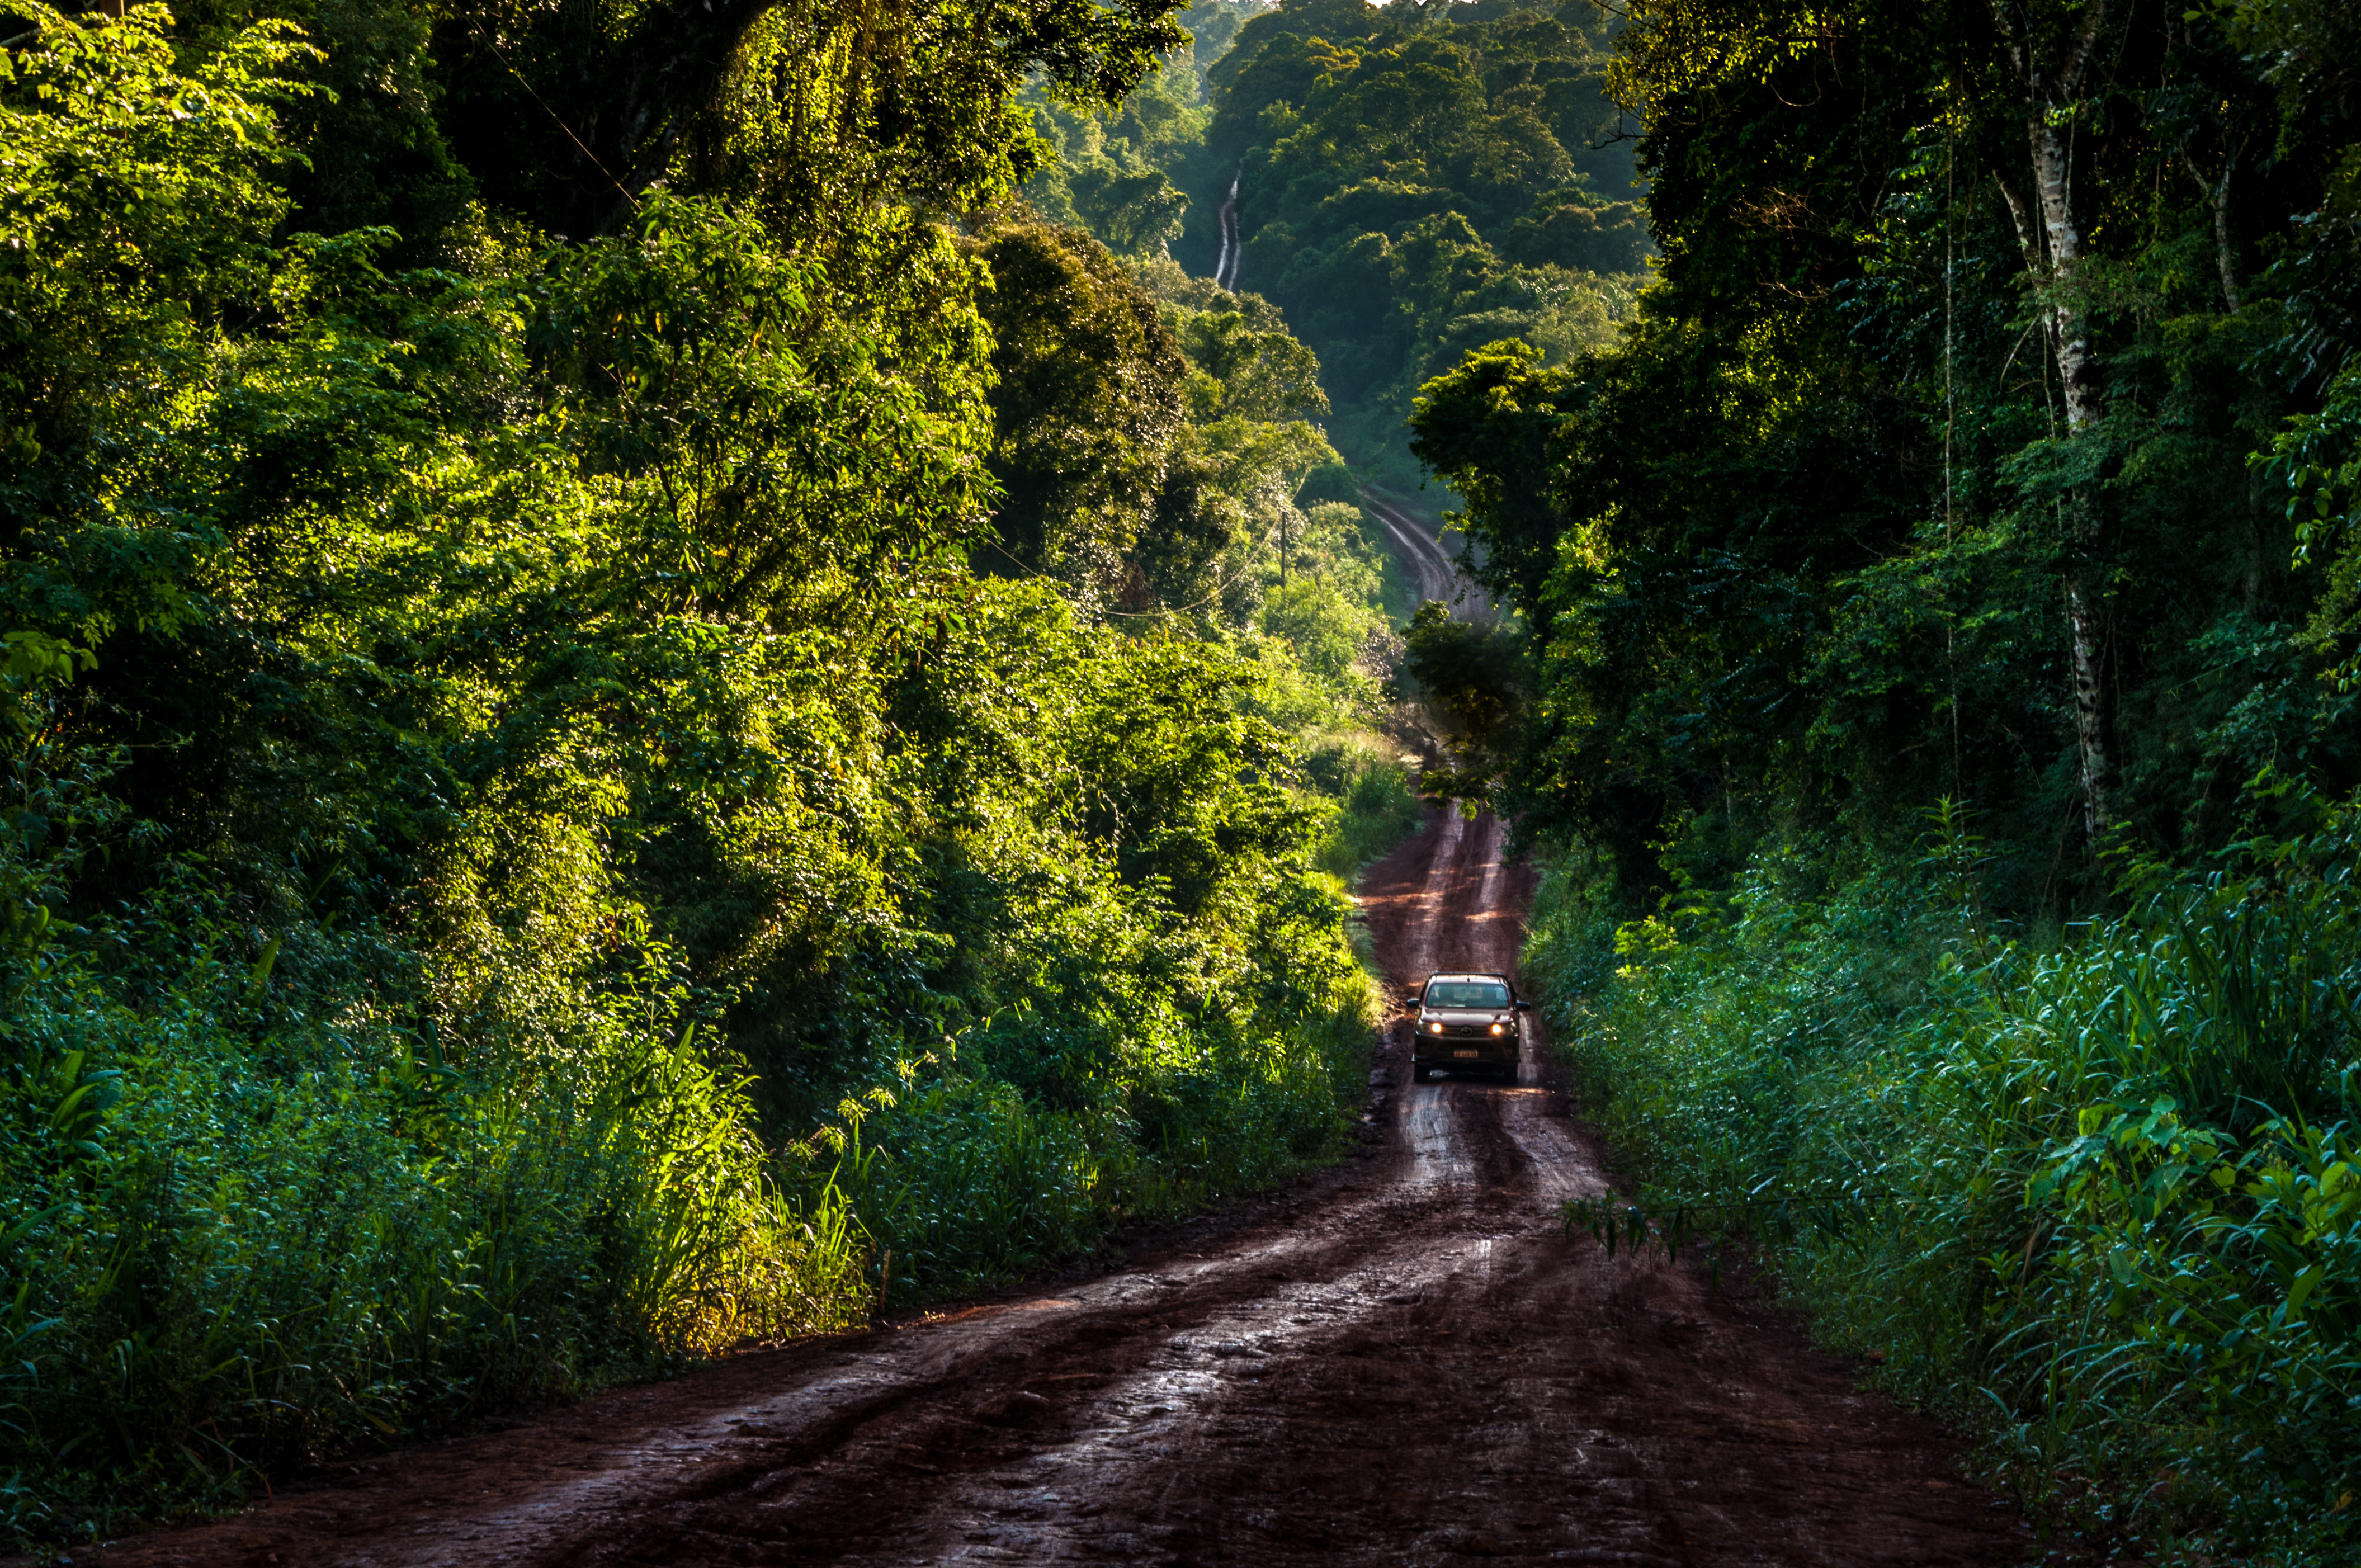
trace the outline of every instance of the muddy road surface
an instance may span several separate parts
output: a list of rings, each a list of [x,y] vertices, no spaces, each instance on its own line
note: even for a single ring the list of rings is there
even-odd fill
[[[1408,1084],[1407,1026],[1394,1023],[1372,1074],[1371,1138],[1358,1157],[1281,1193],[1139,1246],[1112,1270],[879,1332],[752,1354],[666,1385],[620,1391],[506,1431],[336,1465],[236,1519],[126,1541],[98,1557],[107,1564],[924,1564],[961,1563],[1418,1565],[1477,1558],[1602,1564],[1999,1564],[2023,1561],[2029,1544],[2010,1513],[1955,1476],[1953,1451],[1937,1428],[1869,1394],[1766,1307],[1709,1293],[1692,1270],[1617,1257],[1561,1234],[1554,1212],[1563,1198],[1603,1190],[1598,1157],[1528,1055],[1518,1081]],[[1366,880],[1363,904],[1383,962],[1397,983],[1441,968],[1511,969],[1530,874],[1502,862],[1499,824],[1439,814]]]

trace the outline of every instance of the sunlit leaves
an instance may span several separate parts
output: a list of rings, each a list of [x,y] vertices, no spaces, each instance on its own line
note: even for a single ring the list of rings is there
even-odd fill
[[[211,541],[173,474],[172,443],[210,403],[221,315],[257,305],[268,275],[267,230],[287,209],[273,177],[296,156],[277,140],[271,101],[297,91],[277,78],[306,51],[276,23],[244,33],[190,76],[177,71],[161,7],[140,7],[120,27],[73,20],[30,3],[12,7],[29,38],[0,54],[0,521],[14,546],[5,582],[13,620],[98,638],[121,625],[168,632],[188,622],[187,574]]]

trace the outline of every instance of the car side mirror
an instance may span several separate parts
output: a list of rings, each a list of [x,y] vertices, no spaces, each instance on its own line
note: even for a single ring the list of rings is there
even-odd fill
[[[1421,1004],[1422,993],[1419,992],[1411,992],[1404,997],[1404,1005],[1415,1008]]]
[[[1520,999],[1513,1003],[1514,1011],[1521,1013],[1532,1011],[1532,1002]]]

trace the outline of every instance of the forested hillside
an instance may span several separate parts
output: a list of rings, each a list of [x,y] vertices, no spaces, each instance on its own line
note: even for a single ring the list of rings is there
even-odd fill
[[[1625,9],[1606,89],[1634,121],[1658,260],[1621,340],[1562,361],[1507,334],[1422,388],[1412,445],[1463,496],[1485,583],[1520,613],[1521,653],[1492,684],[1516,727],[1483,768],[1554,872],[1527,956],[1550,985],[1579,1078],[1642,1190],[1638,1209],[1576,1212],[1601,1233],[1742,1234],[1766,1245],[1824,1330],[1984,1436],[1983,1461],[2053,1523],[2156,1561],[2345,1562],[2361,1384],[2361,1215],[2352,1168],[2361,968],[2356,872],[2356,448],[2361,37],[2349,6],[2004,2],[1818,10],[1646,0]]]
[[[1204,0],[1183,17],[1195,38],[1187,70],[1161,71],[1115,111],[1093,115],[1060,108],[1035,93],[1043,129],[1066,156],[1027,187],[1043,211],[1069,215],[1123,254],[1163,258],[1271,302],[1324,366],[1333,439],[1364,474],[1408,484],[1419,475],[1404,450],[1402,420],[1418,385],[1482,343],[1514,335],[1543,349],[1552,364],[1608,343],[1628,313],[1650,243],[1638,201],[1627,120],[1603,93],[1612,19],[1583,0],[1557,7],[1512,3],[1367,5],[1353,0],[1269,5]],[[1235,202],[1235,241],[1225,260],[1222,213]]]
[[[1333,1151],[1361,1081],[1372,993],[1346,942],[1341,878],[1416,817],[1400,773],[1369,734],[1397,645],[1380,609],[1385,567],[1318,427],[1318,363],[1266,305],[1123,259],[1013,199],[1054,157],[1016,100],[1030,85],[1080,109],[1114,104],[1184,39],[1167,4],[734,4],[593,11],[290,0],[67,13],[11,0],[0,40],[0,600],[5,619],[0,1179],[0,1523],[28,1539],[73,1541],[173,1508],[222,1502],[303,1460],[1005,1278],[1088,1248],[1111,1225],[1267,1183]]]

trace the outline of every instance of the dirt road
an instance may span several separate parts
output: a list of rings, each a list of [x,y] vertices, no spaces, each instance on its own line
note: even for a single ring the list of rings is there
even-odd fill
[[[1457,619],[1476,619],[1489,611],[1489,602],[1481,590],[1459,577],[1453,555],[1435,536],[1432,521],[1422,519],[1402,503],[1365,487],[1360,492],[1363,503],[1392,541],[1402,564],[1422,598],[1438,600],[1452,606]]]
[[[1219,247],[1213,280],[1218,287],[1234,292],[1237,291],[1242,255],[1236,214],[1239,176],[1235,173],[1216,213]]]
[[[1336,1170],[1136,1253],[1113,1271],[895,1329],[748,1355],[668,1385],[620,1392],[512,1430],[342,1465],[240,1519],[126,1542],[100,1558],[108,1564],[883,1564],[1096,1562],[1245,1565],[1444,1563],[1467,1557],[1618,1564],[1994,1564],[2021,1561],[2028,1544],[2008,1513],[1956,1478],[1940,1432],[1870,1394],[1765,1309],[1709,1295],[1690,1271],[1615,1258],[1558,1233],[1554,1205],[1603,1186],[1597,1155],[1528,1057],[1519,1082],[1407,1085],[1406,1035],[1396,1024],[1372,1073],[1374,1144]],[[1440,814],[1367,879],[1364,904],[1382,961],[1397,981],[1437,967],[1506,970],[1516,953],[1529,873],[1501,862],[1499,824]]]

